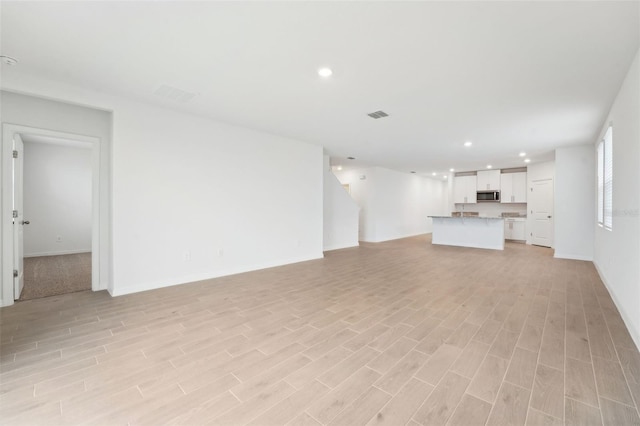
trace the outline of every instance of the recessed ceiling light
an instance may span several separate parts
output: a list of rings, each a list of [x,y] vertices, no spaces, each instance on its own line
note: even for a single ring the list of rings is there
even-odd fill
[[[350,156],[346,158],[350,160],[354,160],[357,158]]]
[[[450,172],[454,172],[456,170],[454,168],[450,168],[449,170]]]
[[[491,169],[492,167],[492,165],[487,165],[486,167],[487,169]]]
[[[342,166],[338,166],[335,168],[339,171],[343,170],[342,169]]]
[[[438,173],[434,172],[433,171],[432,176],[436,176],[437,174]]]
[[[0,58],[2,62],[3,63],[10,66],[16,65],[18,62],[18,60],[12,57],[3,55],[0,55]]]
[[[318,75],[325,78],[330,77],[332,74],[333,73],[331,69],[327,67],[323,67],[318,70]]]
[[[520,152],[519,155],[520,157],[524,157],[526,156],[526,152]]]
[[[443,175],[443,179],[447,179],[447,175]]]
[[[528,158],[524,160],[525,163],[529,163],[531,160]]]
[[[469,147],[472,146],[472,142],[470,141],[466,141],[464,144],[465,147]]]

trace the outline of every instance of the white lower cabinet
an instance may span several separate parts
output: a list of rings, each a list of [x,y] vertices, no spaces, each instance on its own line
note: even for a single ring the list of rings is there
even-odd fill
[[[505,240],[509,240],[526,241],[526,222],[524,218],[510,218],[504,220],[505,231],[504,232]]]

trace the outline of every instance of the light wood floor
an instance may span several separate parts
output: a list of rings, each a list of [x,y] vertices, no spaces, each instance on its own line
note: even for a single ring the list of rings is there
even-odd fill
[[[515,425],[596,424],[623,425],[640,423],[636,403],[640,397],[640,356],[592,263],[552,259],[552,250],[510,243],[503,252],[429,245],[428,237],[418,237],[326,253],[326,259],[115,298],[105,293],[84,292],[25,302],[1,310],[0,422],[4,424],[85,424],[354,425]]]

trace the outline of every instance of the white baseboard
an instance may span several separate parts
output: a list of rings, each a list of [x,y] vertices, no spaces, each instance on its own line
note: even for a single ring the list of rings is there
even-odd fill
[[[361,241],[365,242],[376,243],[392,241],[419,236],[432,234],[432,232],[421,232],[419,233],[409,234],[401,236],[395,236],[391,238],[378,240],[367,240],[361,239]]]
[[[167,280],[150,282],[128,287],[110,289],[109,292],[113,297],[129,294],[156,289],[200,281],[248,272],[280,266],[312,260],[322,259],[324,257],[322,253],[312,256],[305,256],[297,257],[271,262],[267,262],[246,267],[221,269],[209,272],[188,275]]]
[[[328,247],[324,247],[323,250],[324,252],[348,248],[357,247],[359,246],[359,242],[354,243],[356,244],[337,245],[330,246]]]
[[[575,260],[588,261],[593,261],[593,256],[588,256],[571,254],[554,252],[554,258],[565,259]]]
[[[69,250],[58,251],[52,252],[41,252],[25,254],[24,255],[25,258],[34,257],[55,256],[59,255],[76,254],[85,253],[89,253],[93,250],[89,249]]]
[[[609,294],[617,308],[629,332],[631,337],[635,344],[637,349],[640,350],[640,330],[636,330],[633,326],[633,324],[625,310],[622,309],[618,299],[617,300],[616,294],[612,291],[612,287],[602,272],[596,261],[592,261],[601,279],[609,293]]]

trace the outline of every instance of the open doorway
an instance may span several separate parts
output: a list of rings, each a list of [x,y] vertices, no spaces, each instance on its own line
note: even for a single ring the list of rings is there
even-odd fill
[[[27,133],[21,133],[23,148],[22,176],[23,190],[22,196],[23,208],[23,287],[18,300],[27,300],[69,293],[91,289],[92,185],[92,143]]]
[[[3,256],[2,271],[4,296],[13,293],[13,300],[26,300],[92,289],[99,290],[99,235],[99,216],[100,196],[99,192],[100,144],[97,138],[13,125],[3,125]]]

